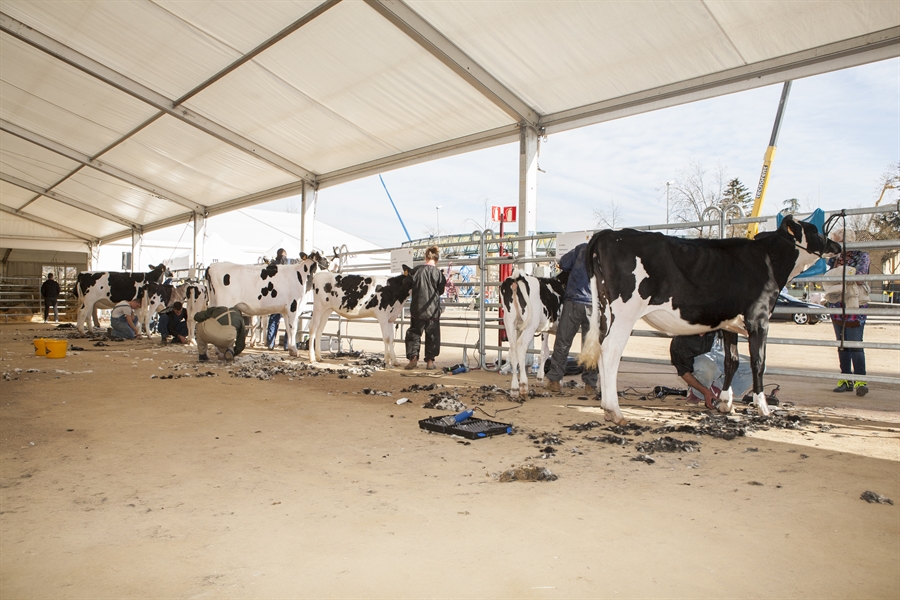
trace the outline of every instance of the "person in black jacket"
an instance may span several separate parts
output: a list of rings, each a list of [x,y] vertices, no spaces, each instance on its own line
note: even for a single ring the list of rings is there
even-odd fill
[[[48,322],[49,312],[50,307],[53,306],[54,316],[54,321],[58,323],[58,297],[60,293],[60,286],[54,279],[53,273],[48,273],[46,281],[42,285],[40,290],[44,305],[43,318],[44,323]]]
[[[440,299],[445,290],[446,280],[444,273],[436,265],[439,258],[439,249],[434,245],[425,250],[426,264],[414,268],[410,273],[412,280],[412,288],[410,312],[411,320],[405,336],[406,353],[409,363],[403,368],[410,370],[417,366],[420,354],[421,336],[425,333],[425,346],[424,355],[426,362],[426,369],[431,370],[435,369],[434,359],[440,354],[440,316],[441,312]]]

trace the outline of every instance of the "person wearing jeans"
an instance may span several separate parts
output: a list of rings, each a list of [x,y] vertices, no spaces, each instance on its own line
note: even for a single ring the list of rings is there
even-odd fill
[[[845,288],[838,284],[836,291],[826,293],[826,304],[828,308],[842,309],[840,313],[831,315],[835,336],[838,341],[863,342],[866,315],[852,314],[853,308],[868,308],[868,289],[865,283],[848,281]],[[854,391],[859,396],[865,396],[869,391],[865,380],[866,368],[864,348],[838,348],[839,364],[842,376],[833,391],[838,393]],[[852,268],[857,275],[869,274],[870,259],[868,252],[850,251],[845,252],[829,261],[829,268],[843,267]],[[854,240],[852,229],[845,231],[841,228],[833,231],[831,235],[832,239],[840,243]]]

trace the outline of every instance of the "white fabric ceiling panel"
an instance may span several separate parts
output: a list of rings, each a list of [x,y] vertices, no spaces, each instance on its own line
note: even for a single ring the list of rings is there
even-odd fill
[[[753,63],[854,37],[900,25],[900,1],[837,2],[785,2],[781,0],[773,0],[751,3],[738,3],[728,0],[707,0],[706,4],[747,63]]]
[[[15,185],[13,185],[4,181],[0,181],[0,205],[15,209],[18,209],[35,197],[35,193]],[[5,213],[0,216],[0,221],[5,220],[9,215]]]
[[[363,3],[344,3],[337,5],[227,78],[190,100],[187,105],[315,172],[321,173],[428,145],[436,139],[452,139],[512,123],[508,116],[421,47]]]
[[[171,117],[162,117],[106,154],[105,161],[173,192],[208,206],[233,198],[296,181],[296,178],[244,152],[238,150]]]
[[[98,237],[110,235],[121,231],[124,227],[120,224],[84,211],[41,196],[23,211],[28,215],[33,215],[43,220],[62,224],[77,231],[82,231]]]
[[[195,28],[151,2],[139,0],[120,0],[101,2],[86,0],[46,1],[24,0],[4,0],[3,9],[6,13],[93,59],[169,97],[179,97],[239,57],[238,52]]]
[[[87,154],[98,152],[153,115],[156,111],[147,105],[56,59],[9,36],[1,36],[0,41],[0,54],[2,61],[0,72],[0,117],[24,128]]]
[[[37,185],[43,188],[48,188],[57,182],[77,167],[77,163],[48,150],[0,130],[0,172],[7,174]]]
[[[140,225],[163,219],[184,213],[185,209],[177,204],[167,201],[96,170],[85,168],[80,171],[59,185],[55,189],[65,195]]]
[[[321,0],[307,0],[299,1],[279,0],[275,1],[259,0],[252,2],[224,2],[220,0],[193,0],[189,2],[182,0],[155,0],[157,5],[199,30],[244,54],[248,52],[321,4]]]
[[[40,238],[55,241],[74,242],[83,246],[84,241],[58,230],[9,213],[3,213],[0,219],[0,247],[8,247],[12,245],[9,240],[4,240],[5,237],[13,237],[31,239]]]
[[[478,63],[492,72],[515,93],[539,112],[545,114],[572,108],[740,65],[740,58],[700,2],[432,2],[413,0],[409,4],[450,38]]]

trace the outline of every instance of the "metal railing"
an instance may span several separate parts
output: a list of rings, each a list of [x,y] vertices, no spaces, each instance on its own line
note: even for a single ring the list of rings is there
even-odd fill
[[[500,284],[497,270],[501,264],[555,263],[555,233],[500,237],[491,229],[465,235],[447,236],[404,245],[400,249],[422,250],[433,245],[442,249],[442,267],[451,262],[454,267],[476,266],[475,277],[470,281],[454,282],[457,288],[474,290],[464,302],[444,302],[446,307],[471,307],[474,302],[478,312],[476,320],[465,317],[455,317],[445,313],[441,320],[442,327],[477,329],[478,337],[474,344],[442,341],[442,347],[472,349],[477,353],[479,367],[488,370],[499,370],[506,345],[492,344],[487,342],[488,332],[503,329],[499,317],[487,314],[500,307],[495,290]],[[351,252],[344,247],[341,258],[347,272],[385,271],[390,268],[389,254],[394,248]],[[723,234],[727,226],[769,221],[770,217],[751,218],[739,217],[728,219],[717,213],[714,219],[685,223],[633,227],[638,230],[716,228]],[[349,334],[342,326],[346,320],[332,314],[329,320],[338,323],[337,331],[323,336],[337,339],[338,347],[348,340],[351,350],[353,340],[382,341],[381,337]],[[847,313],[894,319],[900,324],[900,306],[871,306],[867,308],[847,309]],[[848,250],[900,250],[900,240],[890,239],[865,242],[847,243]],[[808,340],[781,338],[770,338],[767,343],[819,347],[841,347],[841,342],[834,340]],[[900,351],[900,344],[845,341],[842,347]],[[848,275],[845,280],[873,282],[900,281],[899,274]],[[768,372],[774,374],[821,377],[835,374],[769,368]],[[520,241],[528,242],[536,256],[520,259],[514,254]],[[895,208],[848,209],[845,214],[871,214],[892,212]],[[820,283],[840,281],[840,277],[819,276],[801,279],[798,283]],[[665,360],[637,357],[623,357],[622,361],[670,364]],[[899,377],[879,377],[870,375],[867,380],[900,385]],[[671,337],[663,333],[634,330],[632,337]],[[408,322],[407,309],[399,320],[400,334],[395,343],[402,341],[403,332]],[[384,257],[384,262],[355,264],[353,258]],[[807,314],[832,315],[837,309],[804,309]],[[499,256],[494,254],[501,242],[513,255]],[[798,311],[789,308],[775,307],[775,314],[792,314]],[[496,352],[497,360],[489,361],[488,352]],[[355,321],[375,323],[374,318]],[[301,319],[309,321],[308,311]],[[528,350],[533,355],[539,350]]]
[[[0,281],[0,317],[7,323],[10,319],[19,320],[43,314],[43,301],[39,290],[44,280],[38,277],[3,277]],[[59,315],[65,314],[67,310],[67,295],[67,289],[71,284],[65,281],[60,281],[61,289],[57,304]]]

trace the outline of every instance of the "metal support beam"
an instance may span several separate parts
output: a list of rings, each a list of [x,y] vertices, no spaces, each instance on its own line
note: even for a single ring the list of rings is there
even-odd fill
[[[96,242],[98,239],[88,234],[38,217],[0,204],[0,212],[4,212],[21,218],[76,237],[88,243]]]
[[[13,176],[0,172],[0,180],[17,186],[23,188],[72,207],[111,221],[116,222],[131,228],[139,227],[139,225],[121,217],[89,205],[74,199],[55,191],[45,189]]]
[[[314,245],[314,235],[315,217],[317,202],[317,192],[315,188],[308,184],[304,183],[302,192],[301,209],[301,252],[312,253]]]
[[[0,119],[0,129],[18,137],[83,165],[88,166],[157,196],[198,212],[205,212],[206,207],[191,201],[181,196],[155,185],[105,162],[94,159],[89,156],[2,119]]]
[[[234,132],[216,122],[202,116],[149,88],[59,42],[0,11],[0,30],[132,96],[183,122],[196,128],[242,151],[266,162],[296,177],[314,182],[316,176],[306,169]]]
[[[131,242],[132,261],[131,268],[132,272],[144,271],[140,266],[140,258],[142,242],[142,235],[139,229],[133,227],[131,234]]]
[[[537,125],[540,115],[480,65],[471,58],[401,0],[364,0],[368,5],[443,63],[517,122],[525,122],[533,126]]]
[[[534,128],[523,124],[520,129],[519,182],[519,201],[517,219],[519,236],[529,236],[536,234],[537,180],[539,134]],[[518,256],[519,260],[533,258],[534,254],[534,242],[529,240],[519,240],[518,245]],[[533,263],[527,262],[521,266],[529,275],[533,270]]]
[[[900,56],[900,27],[894,27],[877,32],[764,61],[600,102],[543,116],[539,124],[550,134],[710,98],[767,86],[888,59]]]
[[[192,261],[191,270],[198,270],[205,262],[204,247],[206,232],[206,215],[194,212],[193,221],[193,240]],[[196,271],[191,274],[196,277]]]

